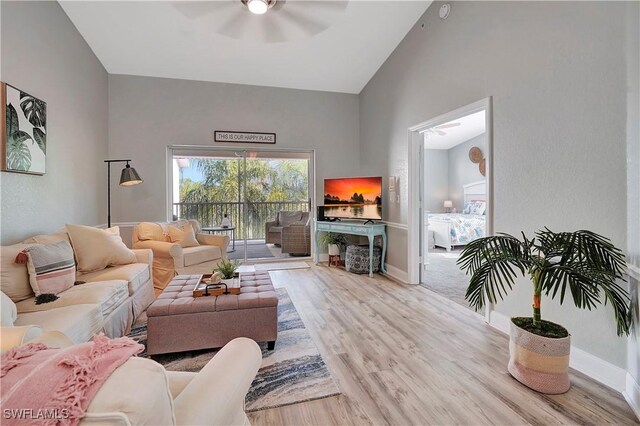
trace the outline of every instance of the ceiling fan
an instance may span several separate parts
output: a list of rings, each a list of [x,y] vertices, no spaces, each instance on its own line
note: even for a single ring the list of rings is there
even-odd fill
[[[333,24],[344,11],[348,4],[347,0],[338,1],[306,0],[225,0],[221,1],[175,1],[170,3],[186,18],[200,24],[193,26],[198,35],[204,37],[213,32],[235,39],[249,40],[266,43],[278,43],[310,37],[320,33]]]
[[[444,136],[448,133],[441,129],[447,129],[460,126],[462,124],[458,122],[450,122],[452,123],[447,123],[430,128],[425,131],[425,133],[427,137],[439,135],[440,136]]]

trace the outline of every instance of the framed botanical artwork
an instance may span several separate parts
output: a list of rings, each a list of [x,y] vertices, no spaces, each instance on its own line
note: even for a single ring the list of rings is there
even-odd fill
[[[6,83],[0,83],[0,92],[2,112],[1,123],[1,167],[3,171],[43,175],[46,171],[46,103],[41,100]]]

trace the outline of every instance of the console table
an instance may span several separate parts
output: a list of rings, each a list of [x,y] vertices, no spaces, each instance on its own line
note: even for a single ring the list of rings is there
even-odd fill
[[[381,223],[365,224],[351,221],[337,222],[318,221],[314,221],[315,249],[315,253],[314,260],[317,265],[319,262],[319,247],[318,236],[319,232],[328,232],[364,236],[368,237],[370,261],[369,270],[369,276],[373,277],[373,247],[374,237],[380,235],[383,243],[382,250],[381,266],[380,268],[382,272],[386,272],[385,265],[385,257],[387,245],[386,229],[386,225]]]

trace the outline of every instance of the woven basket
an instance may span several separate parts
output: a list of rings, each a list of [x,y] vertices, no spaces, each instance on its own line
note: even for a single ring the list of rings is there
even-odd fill
[[[510,341],[510,358],[508,366],[508,370],[513,377],[523,384],[532,389],[545,394],[559,394],[567,392],[570,387],[568,371],[570,350],[570,336],[563,338],[548,338],[531,333],[517,326],[511,320]]]

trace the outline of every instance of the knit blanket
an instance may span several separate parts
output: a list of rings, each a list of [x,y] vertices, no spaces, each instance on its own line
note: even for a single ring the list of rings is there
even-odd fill
[[[103,335],[98,335],[90,342],[61,349],[51,349],[41,343],[33,343],[14,348],[2,354],[0,364],[1,368],[0,377],[2,384],[0,391],[0,405],[3,425],[33,424],[50,425],[77,425],[84,416],[87,408],[102,385],[112,372],[133,356],[143,351],[144,346],[126,337],[110,339]]]

